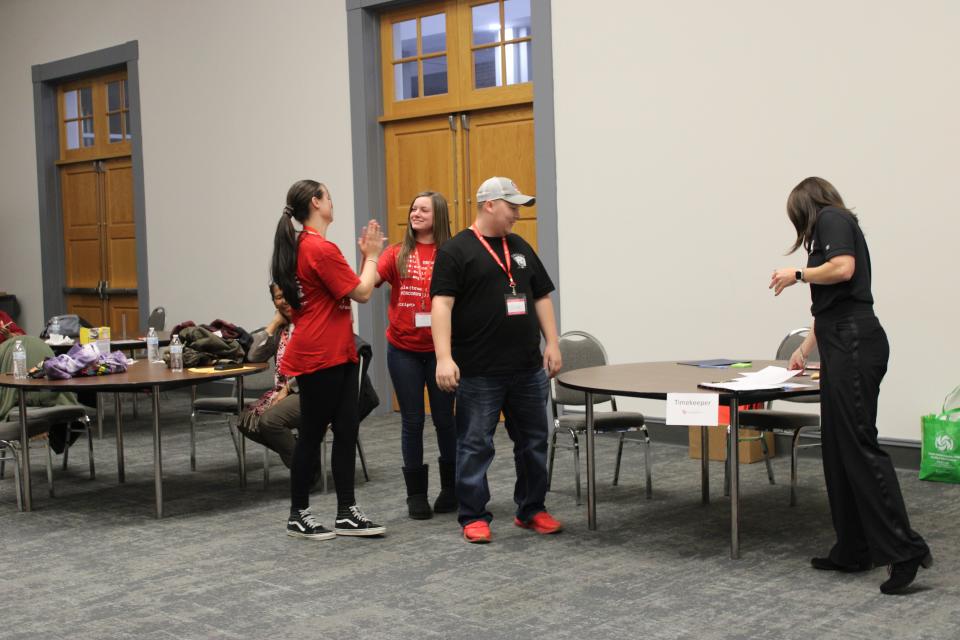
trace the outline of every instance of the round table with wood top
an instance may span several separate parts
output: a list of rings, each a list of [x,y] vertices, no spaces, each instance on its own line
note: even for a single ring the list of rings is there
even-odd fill
[[[736,434],[739,427],[739,405],[819,393],[819,384],[805,376],[798,381],[811,386],[800,389],[772,389],[749,391],[731,391],[700,388],[701,383],[733,378],[744,369],[721,369],[682,365],[674,361],[597,366],[559,373],[557,380],[560,385],[585,392],[588,529],[596,530],[596,496],[593,417],[593,395],[597,394],[666,400],[669,393],[717,393],[721,404],[729,405],[731,434]],[[730,462],[731,530],[731,558],[739,558],[739,437],[729,437],[727,457]],[[707,426],[701,426],[701,467],[702,501],[709,502],[709,486],[707,444]],[[787,367],[786,361],[753,360],[751,370],[757,371],[767,366]]]
[[[244,407],[243,386],[243,377],[261,371],[268,366],[263,363],[247,363],[242,368],[200,373],[185,369],[181,372],[173,372],[163,363],[152,363],[142,359],[129,366],[126,372],[102,376],[81,377],[62,380],[40,379],[15,380],[10,373],[0,374],[0,386],[18,389],[22,455],[22,479],[24,491],[24,507],[27,512],[31,510],[30,456],[26,418],[26,392],[46,390],[62,392],[129,392],[149,389],[152,394],[155,488],[156,498],[156,518],[162,518],[162,469],[161,438],[159,418],[159,400],[161,391],[190,386],[221,379],[237,378],[237,404],[238,412]],[[123,444],[119,405],[117,399],[117,442],[118,474],[120,482],[124,482]],[[241,455],[240,460],[241,484],[245,476],[244,461]]]

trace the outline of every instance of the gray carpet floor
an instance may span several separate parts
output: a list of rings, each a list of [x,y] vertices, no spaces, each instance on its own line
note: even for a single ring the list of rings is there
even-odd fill
[[[598,448],[598,531],[588,531],[584,507],[575,506],[572,453],[560,449],[548,508],[567,525],[560,535],[544,537],[512,526],[513,467],[510,442],[501,429],[497,436],[498,455],[490,471],[494,541],[491,545],[466,545],[452,513],[417,522],[407,519],[399,457],[399,419],[395,416],[367,419],[361,429],[371,474],[369,484],[358,477],[359,505],[389,529],[382,539],[341,538],[317,543],[285,536],[289,474],[274,455],[270,487],[262,488],[259,446],[248,448],[249,486],[239,488],[234,451],[223,423],[204,425],[199,434],[197,472],[189,471],[188,400],[174,392],[162,400],[165,518],[153,519],[152,442],[149,415],[133,420],[125,404],[126,484],[118,484],[111,416],[103,440],[96,440],[97,480],[87,477],[85,445],[74,447],[68,471],[56,470],[57,498],[48,497],[41,455],[34,453],[34,512],[17,513],[10,470],[0,484],[0,581],[0,637],[5,638],[426,638],[865,638],[959,638],[960,630],[960,486],[919,482],[914,471],[900,476],[913,526],[927,538],[938,563],[921,573],[910,596],[883,596],[877,588],[887,575],[882,567],[858,576],[812,571],[808,557],[826,552],[833,538],[819,458],[801,459],[799,505],[789,508],[787,486],[767,484],[762,463],[742,467],[742,559],[729,559],[729,503],[722,496],[722,465],[712,464],[712,504],[700,504],[699,463],[678,446],[654,444],[654,498],[645,500],[641,448],[627,447],[620,486],[611,487],[615,442],[601,438]],[[335,496],[318,492],[312,496],[314,511],[330,526],[335,509]],[[783,455],[774,462],[779,483],[788,480],[788,460]],[[427,435],[427,452],[436,452],[432,433]],[[431,465],[432,496],[438,479]]]

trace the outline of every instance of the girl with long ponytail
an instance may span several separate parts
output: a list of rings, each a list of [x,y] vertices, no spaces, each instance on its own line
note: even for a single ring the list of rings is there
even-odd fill
[[[300,180],[289,188],[283,213],[276,229],[271,267],[272,280],[279,286],[291,307],[295,329],[279,366],[281,373],[298,381],[301,409],[301,423],[291,466],[291,507],[287,527],[287,535],[318,540],[333,538],[337,535],[358,536],[382,535],[386,528],[372,522],[357,506],[354,491],[355,452],[359,423],[357,403],[358,391],[358,361],[353,334],[351,300],[363,303],[369,300],[376,281],[376,264],[385,242],[380,225],[373,219],[364,228],[358,243],[363,259],[359,274],[353,271],[337,246],[326,238],[326,232],[333,219],[333,205],[327,186],[312,180]],[[318,452],[328,424],[335,434],[331,460],[338,505],[333,532],[325,527],[309,510],[309,490],[315,475]],[[303,227],[297,231],[294,220]]]

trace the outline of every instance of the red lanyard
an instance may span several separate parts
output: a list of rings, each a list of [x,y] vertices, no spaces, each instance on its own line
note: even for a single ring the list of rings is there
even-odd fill
[[[434,263],[431,262],[430,274],[426,274],[419,256],[419,244],[416,244],[412,253],[412,255],[416,262],[417,273],[420,278],[421,284],[420,283],[421,311],[426,311],[426,302],[429,298],[429,293],[430,283],[432,276],[432,272]],[[426,285],[426,293],[424,290],[424,285]],[[435,252],[434,250],[434,261],[435,259]],[[435,250],[436,244],[433,245]]]
[[[516,295],[516,284],[512,275],[510,256],[506,236],[502,237],[502,242],[504,258],[506,262],[506,266],[479,231],[475,223],[471,228],[477,238],[499,266],[507,275],[513,295]]]

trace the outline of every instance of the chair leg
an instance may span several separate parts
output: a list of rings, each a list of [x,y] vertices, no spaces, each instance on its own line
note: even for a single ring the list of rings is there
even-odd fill
[[[138,418],[138,400],[139,392],[134,392],[132,395],[133,412],[133,416],[135,419]]]
[[[5,474],[5,470],[6,458],[2,458],[1,460],[0,458],[0,480],[4,479]]]
[[[652,499],[652,471],[651,448],[651,441],[645,425],[640,429],[644,435],[644,459],[645,469],[646,491],[646,499]]]
[[[551,490],[553,470],[554,468],[554,461],[556,450],[557,429],[555,425],[552,433],[549,445],[548,468],[547,487],[547,491]],[[2,477],[2,470],[0,470],[0,477]]]
[[[49,494],[51,498],[55,497],[53,471],[53,453],[48,438],[45,443],[46,453],[47,453],[46,468],[47,477],[49,488]],[[67,447],[64,452],[65,454],[68,449]],[[68,439],[69,437],[69,428],[68,430]]]
[[[796,496],[798,469],[798,447],[800,434],[800,430],[798,429],[794,432],[791,450],[791,470],[790,493],[790,505],[791,507],[796,505]]]
[[[765,436],[765,433],[761,432],[760,443],[768,477],[769,482],[771,485],[775,485],[775,480],[769,453],[768,447]]]
[[[625,434],[621,432],[618,439],[618,445],[613,481],[613,486],[617,486],[619,477],[622,455]]]
[[[16,450],[11,445],[10,450],[13,457],[14,469],[14,477],[18,511],[23,513],[23,488],[21,483],[20,468],[20,460]]]
[[[365,456],[361,441],[358,434],[356,445],[364,477],[366,482],[369,482],[370,479],[368,473],[367,466],[365,460]]]
[[[574,469],[576,493],[576,504],[581,506],[581,493],[580,470],[579,441],[575,431],[571,428],[570,433],[573,441],[574,459]]]
[[[70,447],[70,430],[68,424],[67,430],[65,444],[64,442],[63,460],[62,467],[64,471],[67,470],[68,464],[68,458]],[[49,440],[49,434],[48,437]]]
[[[264,446],[263,449],[263,487],[265,491],[269,485],[270,468],[269,453],[270,451],[268,447]]]

